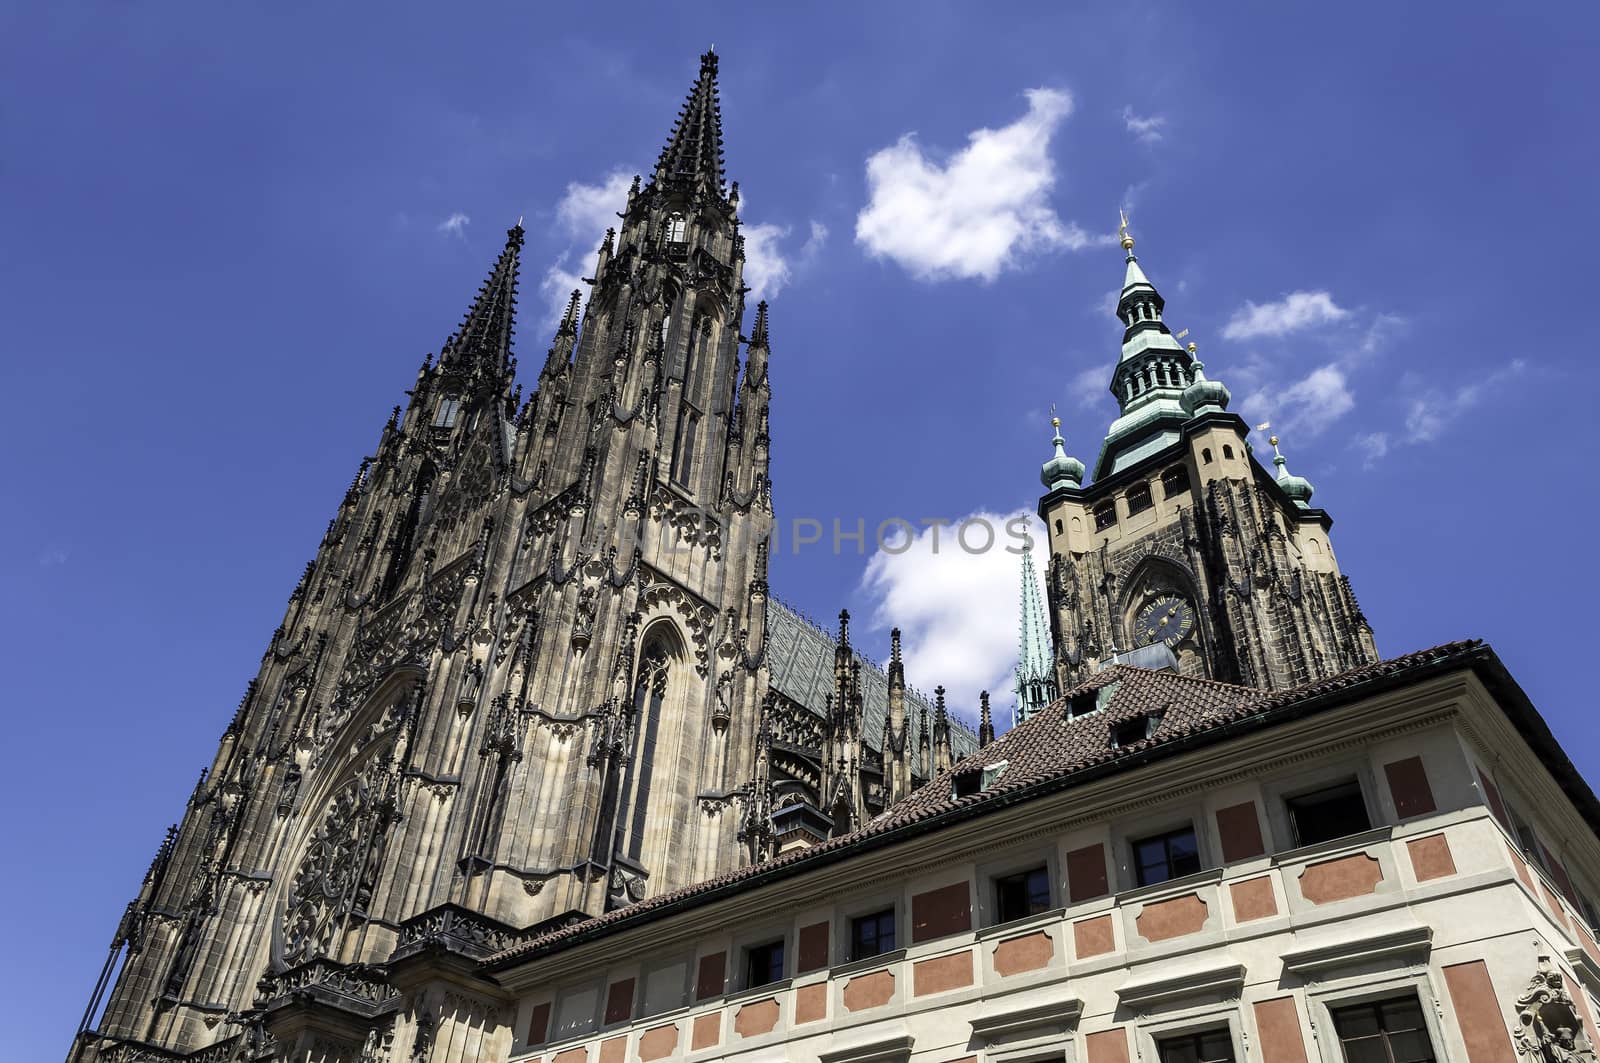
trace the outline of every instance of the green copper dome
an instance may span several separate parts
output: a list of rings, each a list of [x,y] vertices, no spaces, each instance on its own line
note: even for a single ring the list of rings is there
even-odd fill
[[[1277,483],[1281,490],[1300,508],[1309,508],[1309,502],[1314,492],[1314,488],[1308,479],[1290,474],[1286,466],[1286,459],[1280,454],[1275,454],[1274,463],[1277,468]],[[1274,437],[1274,447],[1277,439]]]
[[[1049,491],[1062,487],[1080,488],[1085,471],[1085,466],[1083,462],[1066,454],[1064,447],[1064,440],[1059,431],[1059,417],[1052,422],[1056,430],[1053,440],[1055,453],[1052,458],[1043,463],[1041,471],[1041,481]]]
[[[1183,391],[1180,402],[1185,412],[1191,416],[1208,409],[1225,410],[1231,400],[1231,393],[1222,382],[1206,378],[1203,372],[1204,364],[1196,357],[1190,365],[1194,381]],[[1195,345],[1191,344],[1189,349],[1192,356],[1194,352]]]

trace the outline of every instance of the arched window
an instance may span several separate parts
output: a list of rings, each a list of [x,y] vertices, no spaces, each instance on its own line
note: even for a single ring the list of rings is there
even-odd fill
[[[1190,488],[1190,479],[1186,466],[1180,465],[1168,467],[1161,475],[1164,497],[1169,498],[1187,492]]]
[[[1234,453],[1231,445],[1224,445],[1223,450],[1224,458],[1231,461],[1234,457]]]
[[[1134,486],[1127,491],[1128,510],[1131,515],[1141,512],[1152,507],[1153,501],[1150,487],[1146,482]]]
[[[1208,464],[1212,463],[1213,459],[1212,453],[1209,448],[1207,448],[1202,450],[1202,464]]]
[[[668,693],[676,656],[672,636],[665,629],[648,639],[641,654],[633,696],[633,739],[630,762],[627,813],[617,826],[624,835],[620,849],[636,862],[641,859],[646,829],[648,808],[652,787],[658,739],[662,724],[662,706]]]

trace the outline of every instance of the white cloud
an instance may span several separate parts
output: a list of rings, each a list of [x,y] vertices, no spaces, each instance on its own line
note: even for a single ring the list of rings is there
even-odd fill
[[[1291,433],[1307,438],[1319,435],[1355,407],[1354,395],[1344,371],[1337,364],[1327,364],[1314,369],[1304,377],[1276,393],[1259,390],[1248,396],[1242,405],[1249,421],[1270,420],[1283,433]]]
[[[790,233],[790,228],[767,223],[742,225],[745,253],[744,280],[751,290],[749,294],[751,301],[758,301],[778,294],[791,277],[791,269],[779,246],[779,241]]]
[[[1110,397],[1109,386],[1111,371],[1105,366],[1089,366],[1072,375],[1069,381],[1070,399],[1076,405],[1083,408],[1091,408],[1097,406]]]
[[[570,301],[571,293],[575,290],[580,291],[580,310],[587,297],[587,291],[578,272],[567,268],[569,253],[564,253],[547,270],[540,283],[540,292],[544,299],[545,312],[541,321],[546,332],[553,332],[557,327]]]
[[[926,155],[911,133],[869,157],[865,166],[870,200],[857,216],[855,238],[872,256],[891,259],[923,281],[979,278],[991,282],[1023,253],[1064,248],[1075,250],[1110,239],[1092,237],[1075,224],[1063,222],[1051,208],[1047,199],[1056,179],[1049,148],[1054,129],[1072,112],[1072,98],[1064,91],[1040,88],[1027,91],[1028,113],[1000,129],[980,129],[970,134],[967,146],[942,162]]]
[[[768,223],[748,224],[741,227],[745,248],[744,282],[751,288],[749,295],[752,302],[776,297],[793,278],[796,271],[809,268],[819,257],[830,232],[824,224],[814,220],[809,223],[807,239],[792,257],[786,254],[780,245],[791,233],[791,227]]]
[[[540,323],[548,333],[556,328],[567,306],[573,289],[581,291],[580,304],[588,298],[579,270],[568,264],[596,252],[606,229],[618,227],[617,213],[625,207],[632,178],[630,169],[618,168],[593,185],[574,181],[567,185],[554,211],[556,234],[569,242],[549,267],[540,282],[540,292],[544,299],[544,312]]]
[[[902,553],[878,552],[869,561],[860,586],[871,602],[870,627],[901,627],[908,682],[926,692],[941,684],[947,688],[947,704],[965,719],[977,719],[980,690],[988,689],[998,727],[1008,720],[1018,648],[1020,556],[1021,539],[1012,535],[1007,527],[1023,529],[1033,538],[1036,570],[1042,567],[1044,535],[1036,517],[1024,508],[1008,514],[977,512],[941,527],[924,527]],[[904,537],[889,538],[891,549],[904,546]],[[980,551],[990,537],[984,527],[993,530],[993,544]],[[957,537],[963,526],[965,546]]]
[[[1347,318],[1350,312],[1336,305],[1327,291],[1296,291],[1275,302],[1260,304],[1249,302],[1234,314],[1222,331],[1223,339],[1244,340],[1262,337],[1277,337],[1306,328]]]
[[[464,229],[470,222],[469,216],[461,212],[455,212],[436,226],[436,231],[444,234],[451,235],[464,239]]]
[[[616,214],[626,206],[628,192],[632,181],[631,170],[617,168],[596,184],[569,183],[557,205],[555,214],[558,225],[569,237],[589,242],[593,248],[598,248],[605,229],[617,229],[620,220]]]
[[[1514,359],[1505,366],[1475,381],[1450,390],[1432,389],[1410,400],[1405,421],[1407,443],[1431,442],[1481,401],[1485,393],[1524,371],[1527,364],[1521,359]]]
[[[1361,435],[1356,437],[1355,443],[1363,458],[1363,467],[1368,469],[1372,467],[1390,451],[1390,437],[1388,432],[1378,431]]]
[[[1135,114],[1131,106],[1124,106],[1122,116],[1126,130],[1142,143],[1151,144],[1158,142],[1163,138],[1163,130],[1167,121],[1166,116],[1156,115],[1144,117]]]

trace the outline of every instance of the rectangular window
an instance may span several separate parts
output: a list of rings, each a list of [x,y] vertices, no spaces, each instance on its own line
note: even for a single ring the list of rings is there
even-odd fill
[[[1330,1009],[1345,1063],[1431,1063],[1435,1058],[1424,1022],[1421,1008],[1414,995],[1345,1007]]]
[[[1233,1042],[1229,1031],[1226,1027],[1156,1040],[1161,1063],[1233,1063],[1234,1057]]]
[[[1286,801],[1296,846],[1304,846],[1366,831],[1371,827],[1359,782],[1353,778],[1338,784],[1294,797]]]
[[[1196,835],[1191,825],[1178,830],[1132,842],[1133,846],[1137,885],[1146,886],[1197,873],[1201,870]]]
[[[1096,530],[1104,530],[1113,526],[1118,522],[1114,503],[1107,502],[1096,508],[1093,512]]]
[[[784,942],[780,940],[750,947],[746,951],[746,988],[761,986],[782,980],[784,976]]]
[[[453,396],[447,396],[442,398],[437,409],[434,423],[434,427],[448,428],[453,426],[458,416],[460,405],[460,398]]]
[[[1506,806],[1519,846],[1526,857],[1547,870],[1542,848],[1538,843],[1537,836],[1533,829],[1511,804],[1507,801]]]
[[[1025,871],[995,878],[993,882],[996,923],[1003,923],[1037,914],[1049,910],[1052,906],[1052,895],[1050,879],[1047,867],[1042,866]]]
[[[851,924],[851,960],[861,960],[892,951],[896,948],[896,929],[895,910],[890,908],[882,911],[854,918]]]

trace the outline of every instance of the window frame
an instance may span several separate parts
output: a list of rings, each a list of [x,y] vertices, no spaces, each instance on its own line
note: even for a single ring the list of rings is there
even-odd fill
[[[446,430],[454,428],[460,416],[462,405],[462,396],[448,394],[441,397],[435,411],[431,427]]]
[[[977,884],[974,920],[980,937],[992,928],[1011,927],[1046,918],[1051,914],[1063,911],[1067,902],[1062,861],[1056,847],[1046,848],[1020,848],[979,865],[975,869]],[[1003,921],[1000,917],[997,884],[1000,879],[1039,869],[1044,870],[1049,891],[1049,907],[1037,912]]]
[[[1417,998],[1436,1063],[1445,1063],[1462,1057],[1456,1042],[1447,1041],[1439,1017],[1438,994],[1435,990],[1426,966],[1407,967],[1384,972],[1367,972],[1349,975],[1337,975],[1326,981],[1307,985],[1305,1000],[1308,1018],[1314,1032],[1327,1031],[1333,1036],[1313,1036],[1311,1040],[1316,1056],[1310,1063],[1347,1063],[1333,1018],[1333,1011],[1346,1007],[1393,998],[1409,992]]]
[[[899,909],[897,905],[891,904],[885,907],[846,917],[849,928],[848,943],[848,963],[863,963],[900,950]],[[862,944],[858,934],[859,929],[868,919],[876,922],[877,947],[872,952],[861,952]],[[882,928],[886,916],[891,938],[888,947],[882,947]]]
[[[1305,849],[1342,846],[1361,835],[1352,835],[1314,845],[1298,846],[1287,802],[1291,798],[1331,786],[1353,775],[1359,782],[1372,826],[1368,833],[1391,827],[1376,804],[1377,785],[1369,758],[1362,754],[1333,761],[1319,768],[1279,774],[1262,780],[1261,793],[1270,838],[1266,839],[1272,854],[1279,855]]]
[[[788,972],[790,956],[787,934],[774,937],[762,937],[742,946],[740,950],[741,966],[741,990],[755,990],[784,983],[790,976]],[[769,950],[775,947],[780,950],[779,961],[779,970],[776,977],[757,982],[752,979],[752,964],[756,953],[762,950]]]
[[[1149,482],[1147,481],[1130,486],[1124,493],[1128,514],[1131,517],[1155,507],[1154,493]]]
[[[1228,1043],[1229,1053],[1227,1060],[1206,1060],[1200,1053],[1196,1053],[1196,1063],[1238,1063],[1237,1043],[1232,1035],[1231,1026],[1204,1025],[1193,1029],[1180,1032],[1165,1032],[1159,1035],[1151,1035],[1155,1047],[1154,1058],[1160,1063],[1169,1063],[1165,1054],[1165,1046],[1173,1042],[1193,1041],[1197,1042],[1208,1036],[1220,1033]]]
[[[1091,508],[1091,515],[1094,521],[1096,533],[1101,532],[1116,526],[1120,520],[1115,499],[1107,499]],[[1109,519],[1104,519],[1102,514],[1109,514]]]
[[[1165,468],[1158,478],[1161,484],[1164,499],[1170,499],[1182,494],[1192,493],[1192,478],[1186,465],[1179,463]],[[1181,484],[1177,490],[1172,490],[1172,483],[1177,481],[1181,475]]]
[[[1297,849],[1337,842],[1342,839],[1367,833],[1374,828],[1373,803],[1358,774],[1353,773],[1348,777],[1328,783],[1321,783],[1309,789],[1301,789],[1281,796],[1293,848]],[[1354,786],[1365,816],[1366,825],[1359,830],[1349,831],[1323,838],[1308,840],[1302,839],[1295,811],[1295,803],[1331,791],[1345,789]]]
[[[1230,1041],[1235,1063],[1247,1061],[1239,1000],[1229,999],[1184,1008],[1180,1001],[1166,1019],[1137,1021],[1134,1033],[1137,1042],[1134,1058],[1161,1063],[1160,1042],[1225,1029]]]
[[[1207,870],[1205,857],[1196,823],[1192,819],[1186,823],[1169,829],[1147,834],[1130,835],[1126,840],[1130,857],[1129,866],[1132,873],[1135,888],[1141,888],[1158,886],[1199,874]],[[1141,845],[1156,841],[1163,842],[1168,873],[1167,877],[1148,881],[1144,880],[1144,868],[1139,851]],[[1192,870],[1181,873],[1172,873],[1172,859],[1170,839],[1185,832],[1193,839],[1197,866]]]
[[[1017,870],[990,875],[988,881],[989,896],[992,902],[992,915],[995,925],[1018,922],[1050,912],[1058,906],[1057,891],[1048,860],[1040,862]],[[1001,884],[1019,880],[1023,880],[1025,912],[1005,912],[1002,898]],[[1033,908],[1034,894],[1031,880],[1034,875],[1042,876],[1044,889],[1044,902],[1042,907]]]

